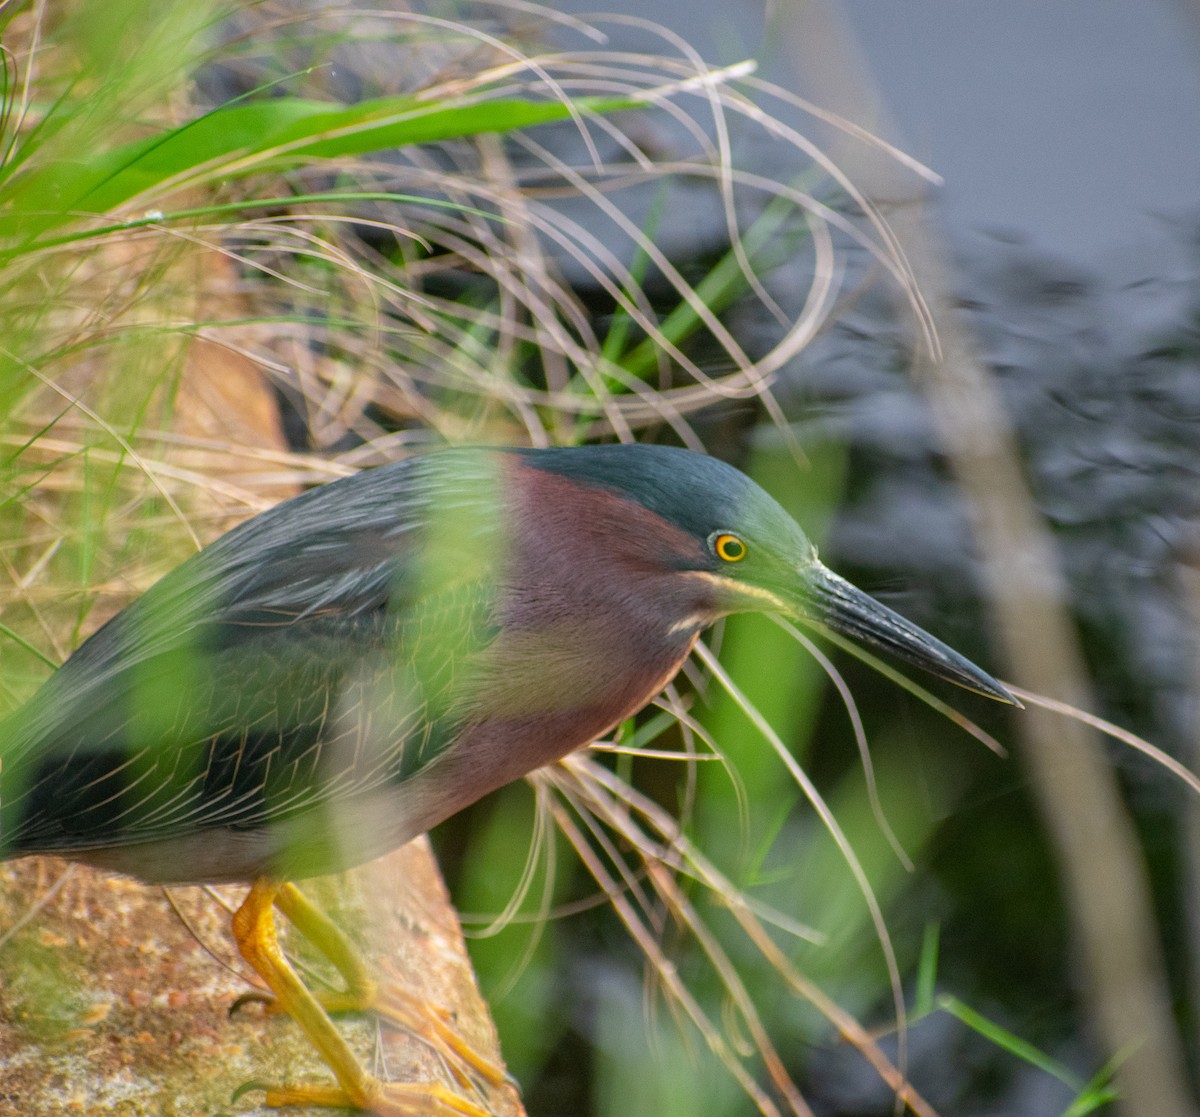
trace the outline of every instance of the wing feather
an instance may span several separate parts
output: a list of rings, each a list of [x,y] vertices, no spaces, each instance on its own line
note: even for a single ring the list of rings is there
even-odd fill
[[[254,828],[364,794],[388,782],[403,780],[445,748],[458,730],[466,664],[491,640],[495,522],[494,463],[466,454],[438,454],[436,471],[417,460],[358,475],[287,502],[237,528],[170,574],[84,644],[5,728],[0,800],[4,852],[69,851],[149,841],[207,827]]]

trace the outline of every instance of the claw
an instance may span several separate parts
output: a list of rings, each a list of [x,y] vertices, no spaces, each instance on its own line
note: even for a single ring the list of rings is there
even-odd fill
[[[269,1092],[273,1089],[269,1083],[256,1080],[250,1080],[237,1087],[231,1094],[230,1103],[235,1104],[248,1094],[257,1091]]]
[[[373,1010],[384,1023],[406,1030],[440,1053],[450,1058],[452,1072],[462,1085],[467,1086],[472,1073],[494,1089],[510,1081],[505,1071],[485,1056],[476,1051],[459,1033],[454,1025],[452,1014],[440,1006],[421,1000],[393,983],[388,983],[379,994]]]
[[[241,994],[232,1002],[227,1011],[227,1015],[231,1019],[243,1008],[250,1004],[260,1004],[265,1006],[269,1012],[276,1003],[276,998],[272,995],[265,992],[252,991]]]

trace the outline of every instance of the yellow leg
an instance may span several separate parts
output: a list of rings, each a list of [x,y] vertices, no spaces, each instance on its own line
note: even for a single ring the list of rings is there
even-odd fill
[[[343,991],[318,994],[318,1000],[327,1012],[370,1012],[418,1037],[438,1051],[452,1057],[451,1069],[462,1084],[467,1085],[465,1077],[453,1064],[454,1059],[494,1088],[508,1082],[507,1074],[493,1062],[474,1050],[456,1031],[450,1013],[407,992],[394,982],[388,982],[383,989],[370,973],[359,952],[341,929],[305,896],[294,884],[286,883],[279,887],[274,899],[275,906],[336,968],[347,985]]]
[[[294,884],[286,883],[281,886],[274,899],[275,906],[333,965],[346,983],[345,991],[319,994],[319,999],[328,1012],[368,1012],[372,1010],[378,997],[378,987],[354,945],[340,928],[302,893]]]
[[[364,1070],[316,998],[302,982],[284,956],[276,936],[273,909],[281,894],[292,886],[264,879],[256,882],[233,918],[233,933],[242,954],[275,996],[277,1005],[299,1025],[337,1078],[338,1087],[307,1085],[267,1089],[266,1103],[271,1106],[304,1105],[357,1108],[384,1117],[490,1117],[485,1110],[438,1084],[392,1084],[382,1082]]]

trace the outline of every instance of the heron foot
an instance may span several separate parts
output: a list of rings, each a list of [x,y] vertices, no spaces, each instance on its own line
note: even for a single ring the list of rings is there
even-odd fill
[[[474,1048],[456,1029],[452,1013],[437,1004],[422,999],[391,982],[379,989],[372,988],[365,996],[361,990],[333,991],[313,991],[313,996],[328,1014],[373,1014],[386,1026],[400,1029],[415,1037],[443,1057],[447,1068],[461,1086],[475,1087],[478,1079],[493,1089],[504,1085],[520,1088],[507,1072]],[[273,994],[265,991],[252,991],[238,996],[228,1010],[231,1017],[248,1004],[259,1004],[269,1015],[287,1015],[287,1010]]]
[[[264,1089],[268,1106],[302,1105],[360,1109],[381,1117],[489,1117],[488,1111],[448,1086],[434,1083],[386,1083],[366,1072],[334,1024],[324,1006],[303,983],[285,957],[276,937],[273,912],[278,907],[311,938],[310,918],[315,912],[316,942],[348,981],[348,994],[332,998],[336,1009],[362,1009],[364,992],[375,998],[375,988],[345,937],[316,908],[311,909],[291,885],[264,878],[256,881],[233,919],[233,930],[240,952],[273,994],[268,1010],[286,1013],[299,1025],[336,1077],[338,1085],[266,1086],[256,1083],[243,1087],[239,1094],[252,1089]],[[432,1033],[424,1031],[437,1041],[438,1050],[452,1056],[446,1060],[458,1085],[468,1091],[483,1079],[470,1061],[458,1055],[455,1046],[444,1047],[435,1027]],[[421,1001],[410,997],[406,1004],[398,999],[396,1011],[405,1022],[421,1023]],[[323,940],[331,928],[336,932],[331,945]],[[503,1073],[491,1068],[504,1081]],[[300,921],[293,917],[300,910]]]
[[[290,1086],[263,1086],[255,1083],[247,1089],[263,1089],[265,1094],[264,1104],[271,1108],[298,1106],[355,1109],[380,1117],[492,1117],[491,1113],[443,1086],[435,1083],[386,1083],[368,1076],[354,1089],[313,1084],[302,1084]]]
[[[378,981],[346,934],[292,883],[281,885],[273,897],[274,906],[330,961],[346,983],[343,990],[313,992],[319,1004],[328,1014],[374,1014],[383,1024],[408,1032],[442,1056],[457,1082],[464,1087],[476,1087],[480,1081],[493,1088],[516,1084],[496,1062],[483,1055],[458,1033],[452,1012],[403,988],[403,976],[391,970],[383,983]],[[239,997],[230,1012],[249,1002],[262,1002],[269,1013],[286,1011],[271,994],[252,992]]]

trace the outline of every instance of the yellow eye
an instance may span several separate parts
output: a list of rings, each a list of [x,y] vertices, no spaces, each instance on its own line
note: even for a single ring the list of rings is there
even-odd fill
[[[720,533],[713,541],[713,548],[718,557],[727,562],[733,563],[738,562],[745,558],[748,552],[746,545],[738,536],[728,533]]]

